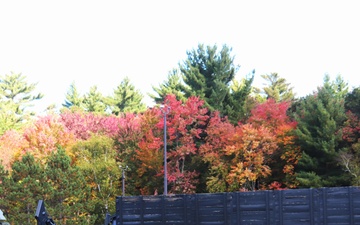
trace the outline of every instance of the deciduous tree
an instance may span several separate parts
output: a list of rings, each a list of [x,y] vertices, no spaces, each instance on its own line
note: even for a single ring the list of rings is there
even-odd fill
[[[184,103],[175,99],[175,95],[170,95],[165,99],[166,107],[170,107],[167,120],[167,128],[168,140],[167,144],[168,154],[168,177],[170,189],[173,193],[190,193],[195,192],[197,183],[199,182],[198,177],[199,167],[197,167],[196,158],[198,154],[198,142],[201,138],[205,126],[208,119],[208,109],[203,106],[204,102],[196,97],[191,97]],[[163,123],[160,121],[159,125],[163,130]]]
[[[271,169],[268,164],[266,159],[268,159],[277,149],[276,137],[271,133],[269,129],[263,126],[255,127],[250,124],[246,124],[236,128],[235,134],[233,136],[230,140],[230,144],[226,146],[225,153],[231,157],[230,164],[231,168],[226,178],[229,185],[230,191],[249,190],[255,190],[263,185],[261,179],[268,177],[271,173]]]
[[[265,102],[257,106],[251,111],[251,115],[248,121],[251,124],[256,127],[265,126],[276,137],[277,149],[266,161],[271,169],[272,174],[268,179],[268,185],[272,182],[276,182],[284,187],[291,188],[296,187],[297,183],[295,178],[294,167],[297,164],[301,154],[300,149],[296,144],[296,137],[294,133],[297,125],[296,121],[292,120],[287,114],[291,102],[276,102],[271,98]]]
[[[22,150],[26,145],[26,141],[21,133],[17,131],[13,130],[7,130],[0,138],[0,158],[5,169],[6,170],[10,171],[11,169],[11,165],[15,158]]]
[[[21,150],[20,155],[29,152],[37,159],[41,159],[43,160],[59,147],[65,148],[71,145],[75,141],[74,136],[64,125],[59,119],[58,115],[49,115],[40,117],[35,121],[33,125],[28,127],[24,130],[23,137],[26,141],[25,145]]]

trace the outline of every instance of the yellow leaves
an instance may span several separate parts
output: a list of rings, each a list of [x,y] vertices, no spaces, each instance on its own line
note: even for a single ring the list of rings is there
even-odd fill
[[[231,169],[228,175],[227,180],[231,186],[235,182],[242,187],[251,186],[260,178],[265,178],[271,174],[271,168],[267,165],[269,156],[278,148],[276,138],[269,130],[264,127],[253,127],[250,123],[237,128],[236,132],[231,139],[232,143],[226,147],[225,151],[226,155],[233,156],[231,160]],[[252,185],[247,185],[248,183],[252,183]]]

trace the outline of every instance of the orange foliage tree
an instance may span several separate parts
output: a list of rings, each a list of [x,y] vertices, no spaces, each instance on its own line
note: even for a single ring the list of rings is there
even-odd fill
[[[14,160],[14,158],[21,150],[24,146],[25,146],[26,142],[22,134],[17,131],[13,130],[7,130],[0,138],[0,164],[1,162],[4,168],[4,169],[10,171],[11,169],[11,165]]]
[[[254,190],[262,186],[261,178],[265,178],[271,174],[271,169],[267,163],[268,159],[274,152],[277,148],[275,137],[270,131],[270,130],[263,126],[255,127],[250,124],[246,124],[237,127],[233,136],[229,139],[230,144],[226,146],[225,153],[226,155],[231,156],[230,163],[230,168],[231,168],[227,177],[227,181],[229,184],[229,191],[244,190]]]
[[[299,146],[295,144],[296,138],[294,131],[297,126],[297,122],[293,120],[286,114],[289,107],[290,102],[276,102],[272,99],[268,99],[267,101],[259,105],[252,110],[248,123],[249,123],[256,127],[264,126],[276,137],[277,149],[270,157],[267,162],[271,169],[272,175],[268,181],[270,188],[278,189],[281,188],[294,188],[297,186],[297,182],[295,178],[294,167],[297,164],[301,154]]]

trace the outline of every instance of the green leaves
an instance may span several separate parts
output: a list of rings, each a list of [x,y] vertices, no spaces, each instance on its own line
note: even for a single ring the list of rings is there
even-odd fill
[[[344,104],[344,95],[343,91],[347,88],[343,84],[339,78],[334,82],[330,81],[328,76],[324,76],[324,87],[319,87],[317,92],[307,97],[300,101],[300,105],[297,109],[296,116],[298,123],[298,128],[296,132],[300,146],[303,152],[303,157],[300,161],[297,169],[298,175],[298,179],[305,188],[309,182],[308,178],[314,175],[319,176],[321,181],[320,185],[325,186],[330,186],[345,185],[349,183],[344,178],[344,172],[339,165],[337,161],[340,152],[339,143],[341,139],[341,130],[346,118]]]
[[[40,93],[35,95],[32,94],[36,87],[36,84],[31,84],[27,83],[25,77],[20,74],[11,73],[10,75],[0,76],[0,135],[4,133],[6,130],[15,129],[19,129],[25,125],[32,117],[35,114],[27,109],[32,106],[33,101],[41,99],[44,96]]]
[[[113,96],[108,97],[108,104],[112,113],[116,115],[118,115],[121,113],[126,113],[130,112],[133,113],[137,113],[145,111],[146,107],[144,103],[142,103],[142,99],[143,97],[141,93],[137,90],[135,90],[135,88],[130,82],[129,78],[126,77],[117,87],[114,91]]]

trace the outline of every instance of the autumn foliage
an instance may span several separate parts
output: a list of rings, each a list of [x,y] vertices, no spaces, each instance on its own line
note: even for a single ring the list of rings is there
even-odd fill
[[[38,118],[34,124],[24,130],[22,134],[10,131],[2,136],[2,149],[1,153],[9,157],[3,157],[3,164],[9,169],[12,161],[24,154],[30,152],[38,159],[44,159],[59,147],[65,148],[75,164],[80,160],[78,156],[80,152],[74,152],[74,147],[81,141],[89,140],[95,136],[106,136],[113,140],[113,148],[116,153],[114,157],[119,165],[126,165],[129,169],[127,180],[128,184],[127,190],[136,194],[148,195],[163,191],[164,158],[164,117],[166,115],[167,161],[169,192],[174,193],[193,193],[199,191],[199,187],[205,187],[200,190],[209,192],[290,188],[296,187],[296,182],[294,176],[294,166],[298,162],[300,148],[294,145],[295,137],[292,132],[296,127],[296,123],[287,116],[288,103],[284,102],[277,103],[271,99],[255,107],[246,123],[234,125],[228,121],[226,117],[221,117],[219,112],[210,113],[200,98],[192,97],[183,103],[170,94],[165,100],[165,108],[170,109],[166,113],[158,107],[151,108],[140,114],[129,113],[116,116],[95,114],[78,111],[63,111],[59,116],[53,115]],[[99,145],[94,142],[89,142],[90,145]]]

